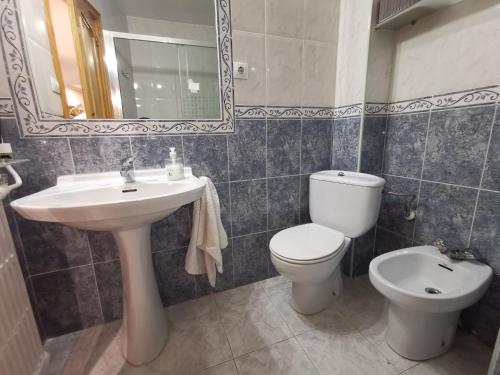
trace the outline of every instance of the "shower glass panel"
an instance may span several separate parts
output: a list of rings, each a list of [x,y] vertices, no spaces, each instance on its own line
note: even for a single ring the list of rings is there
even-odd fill
[[[131,34],[119,33],[119,36],[113,36],[112,40],[114,52],[113,62],[108,65],[115,115],[123,118],[174,119],[203,119],[220,118],[220,109],[217,47],[213,46],[196,45],[196,41],[189,41],[155,37],[154,40],[146,40],[147,36],[138,36]]]

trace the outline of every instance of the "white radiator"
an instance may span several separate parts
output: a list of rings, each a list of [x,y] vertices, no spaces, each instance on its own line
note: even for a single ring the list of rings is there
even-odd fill
[[[25,375],[42,374],[48,361],[48,354],[44,351],[36,325],[23,277],[18,261],[3,205],[0,200],[0,333],[0,375]]]

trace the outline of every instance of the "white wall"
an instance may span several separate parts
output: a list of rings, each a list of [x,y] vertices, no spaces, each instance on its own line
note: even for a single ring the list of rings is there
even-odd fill
[[[365,83],[366,79],[372,8],[373,0],[341,0],[340,11],[340,19],[336,81],[335,106],[343,106],[363,102],[365,95]]]
[[[108,30],[124,32],[127,32],[128,30],[127,20],[125,15],[122,11],[119,5],[120,0],[91,0],[91,3],[97,10],[101,15],[101,20],[103,29]]]
[[[500,4],[498,0],[465,0],[460,3],[432,14],[418,21],[416,25],[408,25],[397,32],[391,92],[391,101],[396,101],[468,89],[500,83]]]

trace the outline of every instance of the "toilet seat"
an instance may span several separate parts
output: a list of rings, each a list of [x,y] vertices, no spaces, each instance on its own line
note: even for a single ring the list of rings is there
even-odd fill
[[[278,232],[271,240],[269,245],[272,255],[286,262],[297,264],[308,264],[324,262],[335,257],[342,252],[345,244],[345,237],[343,233],[314,223],[310,223],[289,228]]]

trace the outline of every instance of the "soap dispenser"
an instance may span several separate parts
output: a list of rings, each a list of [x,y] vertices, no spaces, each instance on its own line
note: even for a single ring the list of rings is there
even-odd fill
[[[183,164],[178,162],[175,147],[171,147],[170,150],[169,157],[170,155],[170,161],[167,161],[166,165],[167,179],[167,180],[171,181],[180,180],[184,178],[184,169]]]

